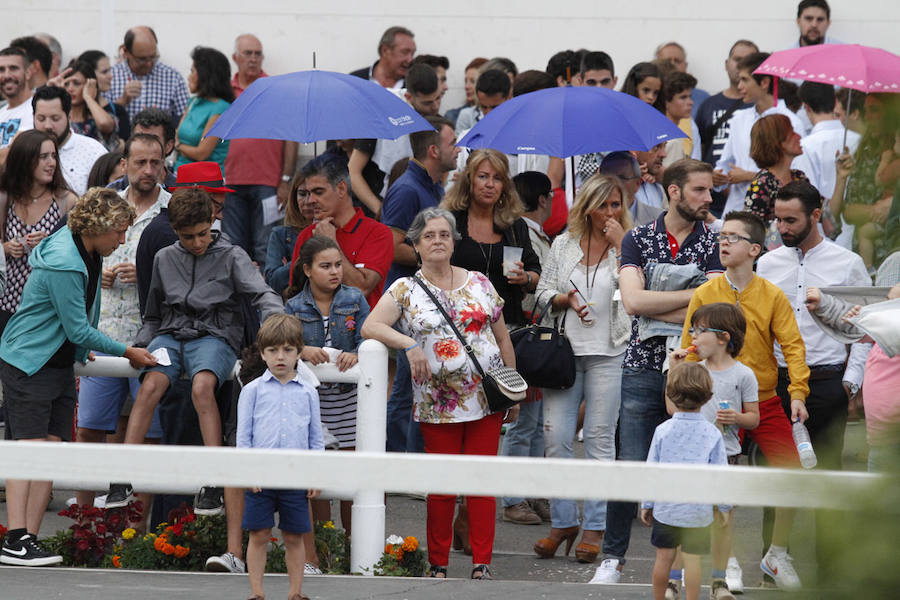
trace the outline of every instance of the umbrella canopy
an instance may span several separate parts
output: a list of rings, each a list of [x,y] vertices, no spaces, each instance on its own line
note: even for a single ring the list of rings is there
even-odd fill
[[[331,139],[370,138],[393,139],[412,132],[433,129],[431,125],[403,100],[376,83],[354,76],[328,71],[311,70],[260,78],[253,82],[218,119],[207,134],[224,139],[255,138],[289,140],[305,143]]]
[[[756,74],[818,82],[849,88],[868,93],[890,92],[900,94],[900,57],[882,49],[855,44],[823,44],[774,52],[754,71]]]
[[[633,150],[646,151],[659,144],[672,139],[688,137],[674,123],[650,105],[628,94],[597,87],[559,87],[524,94],[501,104],[482,119],[457,144],[472,149],[489,148],[512,154],[544,154],[563,158],[580,154],[621,150]]]

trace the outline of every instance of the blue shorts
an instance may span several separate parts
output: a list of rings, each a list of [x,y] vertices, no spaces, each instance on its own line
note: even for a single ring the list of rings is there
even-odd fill
[[[653,518],[651,534],[651,544],[657,548],[676,548],[680,546],[683,552],[688,554],[705,555],[710,554],[711,542],[710,537],[711,533],[710,526],[700,527],[681,527],[664,524]]]
[[[191,340],[179,341],[170,335],[166,334],[155,337],[146,349],[151,353],[160,348],[166,348],[172,364],[168,366],[159,365],[142,370],[141,378],[148,372],[161,372],[169,378],[170,386],[185,373],[192,379],[199,371],[210,371],[217,377],[217,388],[221,386],[232,372],[237,359],[235,353],[227,343],[213,336],[206,336]]]
[[[284,532],[300,534],[312,531],[309,510],[309,501],[305,490],[264,489],[260,492],[256,493],[246,490],[245,495],[244,514],[242,524],[242,528],[246,530],[255,530],[268,529],[275,526],[274,513],[278,511],[279,517],[278,528]]]
[[[130,394],[134,401],[137,397],[140,384],[139,378],[87,377],[81,377],[79,385],[77,420],[78,427],[114,433],[125,402]],[[157,407],[154,412],[147,438],[162,438],[162,431]],[[98,352],[97,356],[106,356]]]

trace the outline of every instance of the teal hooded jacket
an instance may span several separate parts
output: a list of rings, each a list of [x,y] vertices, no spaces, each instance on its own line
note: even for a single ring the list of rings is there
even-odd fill
[[[87,269],[75,243],[70,228],[63,227],[34,248],[29,259],[32,271],[25,285],[19,307],[8,323],[0,342],[0,359],[31,376],[43,367],[68,338],[76,347],[75,359],[84,363],[91,349],[115,356],[123,356],[127,346],[110,338],[97,330],[100,302],[99,281],[89,318],[85,303],[85,292],[89,277]]]

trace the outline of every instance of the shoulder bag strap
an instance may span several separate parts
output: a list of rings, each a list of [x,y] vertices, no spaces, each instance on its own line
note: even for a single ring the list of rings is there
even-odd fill
[[[443,307],[434,295],[417,275],[413,275],[414,279],[429,297],[441,313],[463,346],[468,356],[480,374],[484,379],[485,373],[475,355],[473,350]]]

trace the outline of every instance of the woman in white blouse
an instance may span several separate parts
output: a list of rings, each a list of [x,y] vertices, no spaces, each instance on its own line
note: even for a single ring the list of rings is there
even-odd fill
[[[567,231],[556,238],[543,268],[543,273],[535,294],[539,307],[550,301],[553,311],[545,311],[545,324],[561,317],[575,356],[576,378],[574,385],[568,390],[545,389],[543,410],[546,457],[572,458],[579,408],[585,402],[584,438],[586,459],[613,460],[615,456],[615,433],[619,414],[622,359],[630,331],[630,321],[617,295],[618,258],[625,233],[632,226],[630,214],[624,204],[625,191],[616,177],[596,174],[584,183],[569,214]],[[570,499],[552,499],[551,504],[552,531],[534,545],[535,554],[544,558],[551,558],[564,540],[567,554],[578,534],[579,524],[577,503]],[[584,502],[583,532],[581,541],[576,547],[576,558],[581,562],[593,563],[596,559],[606,524],[606,501],[590,500]]]

